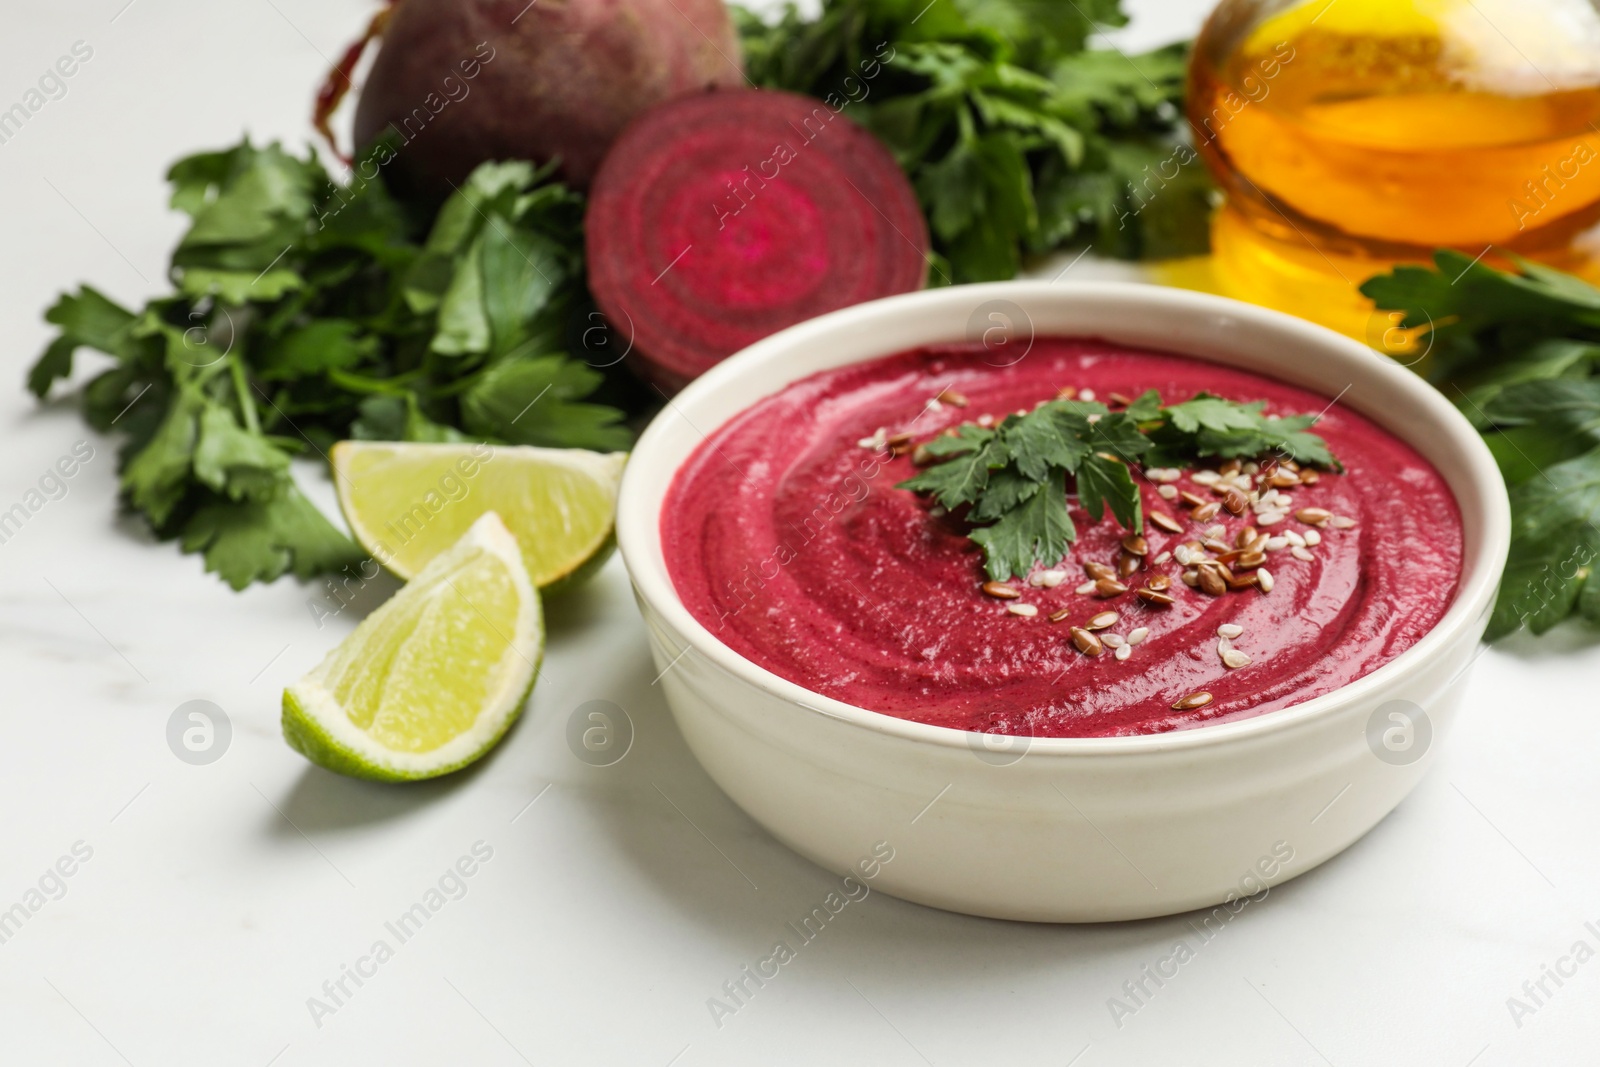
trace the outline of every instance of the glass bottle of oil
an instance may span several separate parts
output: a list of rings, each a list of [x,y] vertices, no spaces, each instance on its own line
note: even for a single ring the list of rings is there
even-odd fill
[[[1600,167],[1600,11],[1595,0],[1222,0],[1195,43],[1187,107],[1196,143],[1227,198],[1212,224],[1214,267],[1219,288],[1241,298],[1287,310],[1377,344],[1390,326],[1355,289],[1361,282],[1399,262],[1428,260],[1436,247],[1451,247],[1499,266],[1514,252],[1600,281]]]

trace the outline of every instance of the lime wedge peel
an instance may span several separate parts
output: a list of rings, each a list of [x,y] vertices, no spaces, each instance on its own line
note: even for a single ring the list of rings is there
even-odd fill
[[[286,741],[314,763],[351,776],[386,781],[407,781],[440,776],[470,764],[492,748],[515,720],[529,695],[542,657],[544,634],[539,596],[528,576],[518,542],[495,512],[480,517],[456,544],[434,558],[407,586],[367,617],[321,664],[284,691],[282,725]]]
[[[496,511],[519,541],[530,579],[540,589],[573,584],[597,570],[614,548],[614,517],[617,492],[627,454],[516,446],[349,441],[337,443],[331,454],[339,503],[354,536],[379,563],[403,580],[419,573],[429,560],[452,545],[481,514]]]

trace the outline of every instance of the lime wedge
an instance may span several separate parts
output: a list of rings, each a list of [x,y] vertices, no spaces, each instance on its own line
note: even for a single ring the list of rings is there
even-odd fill
[[[528,577],[517,542],[494,512],[480,517],[457,543],[434,558],[408,585],[369,616],[313,670],[284,691],[282,726],[287,743],[317,764],[347,775],[386,781],[416,780],[442,775],[473,762],[493,746],[515,720],[531,688],[543,650],[544,636],[540,598]]]
[[[496,511],[519,541],[530,580],[539,588],[574,582],[596,571],[613,550],[615,501],[626,454],[516,446],[345,441],[334,446],[331,456],[339,502],[353,534],[372,557],[402,579],[409,579],[456,541],[485,511]]]

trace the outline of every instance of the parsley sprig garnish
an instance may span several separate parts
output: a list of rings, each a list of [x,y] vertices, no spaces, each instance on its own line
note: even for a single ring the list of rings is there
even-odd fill
[[[1510,489],[1512,536],[1509,560],[1486,635],[1490,641],[1526,626],[1540,635],[1573,614],[1600,624],[1600,582],[1593,575],[1600,562],[1600,291],[1577,277],[1534,263],[1515,259],[1515,272],[1500,271],[1458,252],[1439,251],[1433,269],[1409,265],[1370,279],[1360,288],[1379,308],[1403,311],[1398,326],[1419,331],[1415,351],[1403,357],[1454,401],[1483,435]]]
[[[984,549],[987,576],[996,581],[1027,574],[1036,563],[1057,564],[1078,535],[1067,506],[1067,478],[1074,478],[1078,500],[1093,522],[1101,522],[1107,510],[1129,531],[1143,532],[1141,497],[1131,466],[1182,466],[1202,457],[1241,458],[1272,454],[1301,463],[1337,468],[1323,438],[1309,432],[1318,415],[1267,416],[1263,402],[1239,403],[1203,392],[1180,404],[1164,406],[1153,389],[1119,412],[1099,402],[1066,399],[1047,402],[1024,415],[1010,415],[993,428],[967,423],[920,446],[934,463],[897,487],[929,495],[945,509],[967,508],[965,519],[975,527],[968,536]]]

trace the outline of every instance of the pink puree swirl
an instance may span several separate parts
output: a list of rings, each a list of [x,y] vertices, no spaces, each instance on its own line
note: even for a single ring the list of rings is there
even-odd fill
[[[1022,618],[982,591],[981,555],[956,517],[931,515],[928,502],[893,486],[914,474],[912,458],[861,445],[880,429],[924,439],[986,413],[998,418],[1056,396],[1060,386],[1133,396],[1153,387],[1171,404],[1204,390],[1238,401],[1265,400],[1269,414],[1317,413],[1329,400],[1275,380],[1196,359],[1089,340],[1040,340],[1021,363],[997,369],[969,346],[920,350],[814,375],[757,404],[718,429],[678,472],[662,510],[661,529],[668,570],[686,607],[711,633],[743,657],[814,692],[900,718],[961,729],[1036,736],[1083,737],[1153,733],[1258,715],[1330,692],[1392,660],[1437,625],[1456,593],[1463,553],[1459,509],[1440,475],[1410,447],[1363,417],[1335,403],[1316,426],[1347,470],[1290,490],[1289,518],[1265,532],[1312,531],[1293,512],[1313,506],[1356,521],[1349,529],[1323,525],[1308,562],[1286,548],[1267,553],[1273,591],[1247,589],[1212,598],[1183,584],[1180,563],[1152,561],[1219,522],[1230,544],[1252,512],[1195,523],[1181,502],[1165,500],[1140,477],[1144,508],[1178,518],[1185,532],[1170,535],[1146,523],[1150,562],[1129,584],[1167,573],[1176,602],[1171,608],[1148,608],[1130,592],[1108,600],[1076,593],[1086,560],[1115,564],[1124,530],[1109,518],[1097,525],[1068,497],[1079,538],[1060,567],[1069,576],[1055,589],[1014,582],[1039,614]],[[1149,631],[1126,660],[1079,653],[1068,630],[1108,609],[1121,618],[1101,635]],[[1218,627],[1226,622],[1244,628],[1232,644],[1252,659],[1246,668],[1227,669],[1218,655]],[[1199,689],[1215,698],[1204,708],[1180,712],[1172,704]],[[948,387],[970,400],[966,408],[927,402]],[[1216,499],[1186,471],[1177,488]],[[1072,616],[1057,624],[1047,618],[1064,607]]]

